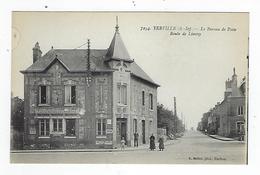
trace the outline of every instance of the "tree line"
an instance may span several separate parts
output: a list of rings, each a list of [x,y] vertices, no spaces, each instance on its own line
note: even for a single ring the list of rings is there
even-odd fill
[[[185,131],[185,126],[183,121],[176,115],[170,110],[166,108],[163,104],[158,104],[157,107],[157,124],[158,128],[165,128],[166,130],[167,135],[171,137],[172,136],[178,137],[181,134]]]

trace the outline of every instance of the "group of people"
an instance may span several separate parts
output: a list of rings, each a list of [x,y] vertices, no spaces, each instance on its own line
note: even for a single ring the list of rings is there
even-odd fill
[[[155,138],[153,134],[150,137],[150,147],[149,147],[151,151],[154,151],[156,149],[155,142]],[[158,139],[159,145],[159,151],[163,151],[164,149],[164,141],[163,137],[159,137],[159,141]],[[138,147],[139,134],[137,132],[135,133],[134,134],[134,147]],[[124,137],[122,137],[121,142],[121,149],[124,149],[125,148],[125,144],[126,142]]]
[[[150,150],[153,151],[156,149],[155,142],[155,136],[154,138],[153,133],[150,137]],[[159,137],[159,141],[158,139],[159,145],[159,151],[163,151],[164,149],[164,141],[163,137]]]

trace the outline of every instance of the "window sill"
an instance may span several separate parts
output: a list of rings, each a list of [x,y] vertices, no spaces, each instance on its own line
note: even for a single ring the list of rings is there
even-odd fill
[[[40,139],[49,138],[51,137],[49,136],[39,136],[38,138]]]
[[[117,103],[118,106],[123,107],[127,107],[127,104],[125,104]]]
[[[71,107],[76,106],[76,104],[64,104],[65,107]]]
[[[96,138],[107,138],[107,136],[103,135],[100,135],[96,136]]]
[[[39,107],[49,107],[51,105],[47,104],[38,104]]]
[[[51,134],[54,135],[59,135],[63,134],[63,131],[52,131]]]
[[[77,137],[75,136],[64,136],[64,138],[72,138],[73,139]]]

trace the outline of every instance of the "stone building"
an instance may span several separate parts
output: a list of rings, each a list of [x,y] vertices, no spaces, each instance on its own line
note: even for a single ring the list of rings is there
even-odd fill
[[[245,134],[246,111],[246,104],[245,92],[242,87],[245,87],[245,77],[243,80],[240,86],[238,86],[237,81],[237,76],[235,72],[235,68],[234,67],[232,78],[231,80],[227,80],[225,84],[226,85],[226,89],[224,95],[224,99],[218,106],[217,116],[219,117],[219,125],[218,134],[222,136],[231,137],[237,137],[241,134]]]
[[[149,143],[148,139],[152,133],[157,137],[157,88],[160,86],[154,82],[131,58],[121,38],[117,24],[114,36],[108,49],[50,49],[43,57],[38,41],[33,49],[33,64],[25,70],[21,71],[24,75],[25,124],[24,138],[25,148],[40,148],[44,149],[55,148],[113,148],[117,147],[121,139],[125,139],[128,146],[132,146],[135,132],[139,133],[139,144]]]
[[[246,108],[245,101],[246,103],[245,92],[246,94],[245,86],[246,84],[245,77],[242,82],[238,87],[237,80],[237,76],[235,72],[235,67],[233,71],[232,79],[225,82],[225,87],[224,98],[221,103],[217,103],[214,108],[209,111],[203,115],[202,122],[205,130],[206,128],[210,134],[217,134],[226,137],[231,137],[235,138],[245,134],[246,116]],[[205,122],[207,119],[207,125]]]

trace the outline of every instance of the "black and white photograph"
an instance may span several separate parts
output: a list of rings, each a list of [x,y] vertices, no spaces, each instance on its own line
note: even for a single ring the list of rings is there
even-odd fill
[[[12,42],[11,65],[10,156],[10,164],[17,164],[204,164],[235,164],[244,165],[248,164],[248,111],[249,39],[249,13],[245,12],[127,12],[113,11],[109,12],[71,11],[13,11],[11,15],[11,36]]]

